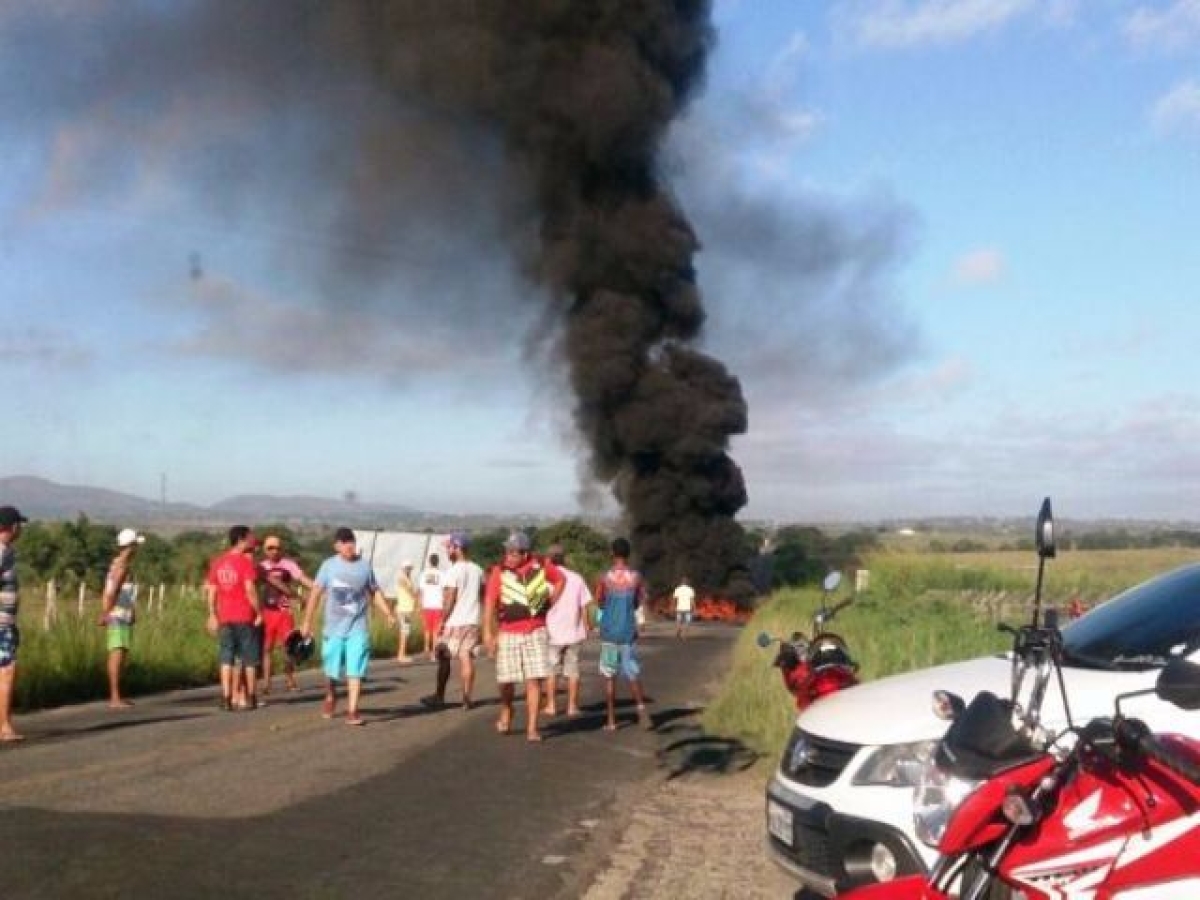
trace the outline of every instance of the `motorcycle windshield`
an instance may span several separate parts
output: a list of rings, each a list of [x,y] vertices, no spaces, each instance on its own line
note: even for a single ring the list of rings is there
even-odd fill
[[[1191,565],[1173,571],[1131,588],[1086,614],[1063,629],[1064,661],[1067,665],[1089,668],[1136,671],[1162,667],[1172,652],[1195,645],[1200,634],[1200,565]]]

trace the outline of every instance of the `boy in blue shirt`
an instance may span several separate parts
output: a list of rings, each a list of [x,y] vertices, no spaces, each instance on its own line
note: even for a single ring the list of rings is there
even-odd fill
[[[652,729],[653,724],[646,707],[645,698],[640,678],[641,672],[635,649],[637,634],[636,610],[646,601],[647,590],[641,573],[629,567],[630,543],[624,538],[617,538],[611,544],[613,564],[600,580],[595,593],[597,603],[602,612],[599,625],[601,642],[600,671],[605,679],[606,707],[607,713],[605,731],[615,731],[617,727],[615,712],[615,679],[618,672],[628,681],[636,705],[639,725]]]

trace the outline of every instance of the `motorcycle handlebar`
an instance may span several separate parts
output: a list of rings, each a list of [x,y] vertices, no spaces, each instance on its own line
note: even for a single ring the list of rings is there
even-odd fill
[[[1117,735],[1122,744],[1132,747],[1145,756],[1155,760],[1169,770],[1194,784],[1200,785],[1200,766],[1166,747],[1157,740],[1144,722],[1134,719],[1123,719],[1117,725]]]

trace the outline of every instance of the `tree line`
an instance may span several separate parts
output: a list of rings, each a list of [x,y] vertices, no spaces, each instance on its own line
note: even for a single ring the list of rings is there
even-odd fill
[[[848,570],[860,564],[862,554],[878,546],[878,537],[870,531],[853,531],[833,537],[814,527],[790,526],[775,530],[747,529],[746,555],[759,588],[764,592],[779,587],[816,584],[832,569]],[[82,583],[90,590],[99,590],[115,551],[116,527],[80,516],[73,520],[30,522],[23,530],[18,553],[19,574],[26,583],[56,582],[63,589],[72,590]],[[226,547],[224,530],[191,529],[169,536],[148,532],[135,562],[135,578],[148,584],[198,584],[204,579],[210,559]],[[563,545],[570,564],[591,583],[607,568],[611,535],[577,519],[567,519],[527,530],[540,550],[556,543]],[[281,523],[254,525],[255,534],[279,534],[289,554],[311,573],[332,552],[331,533],[311,530],[300,531]],[[483,566],[500,560],[508,529],[497,528],[473,532],[471,554]],[[656,591],[667,592],[671,586],[655,586]]]

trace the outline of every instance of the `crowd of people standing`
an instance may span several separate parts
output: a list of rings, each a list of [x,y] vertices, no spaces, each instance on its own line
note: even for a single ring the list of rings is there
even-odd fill
[[[513,532],[503,544],[503,558],[487,572],[472,559],[470,534],[453,532],[443,545],[450,567],[443,572],[439,553],[431,553],[418,575],[410,559],[403,562],[396,579],[394,605],[387,600],[370,562],[359,553],[354,530],[339,527],[334,534],[333,551],[311,579],[286,553],[281,535],[268,534],[260,541],[249,527],[238,524],[227,531],[227,548],[211,560],[205,581],[208,631],[216,641],[220,687],[218,704],[225,711],[257,709],[272,691],[275,654],[282,654],[285,689],[297,691],[296,666],[315,650],[315,622],[320,621],[320,655],[324,686],[320,715],[333,720],[344,691],[347,726],[365,725],[359,703],[371,656],[369,614],[371,606],[399,635],[397,661],[411,664],[409,645],[417,612],[421,615],[425,656],[435,663],[434,688],[421,702],[433,710],[448,707],[447,694],[454,668],[458,669],[461,709],[474,708],[478,658],[485,653],[494,658],[500,704],[495,730],[504,735],[514,731],[517,686],[525,688],[524,735],[531,742],[542,741],[541,716],[558,716],[558,686],[565,679],[567,717],[580,716],[580,648],[594,628],[601,639],[599,671],[605,682],[605,730],[616,730],[616,680],[627,681],[641,725],[651,726],[637,648],[640,612],[649,598],[643,576],[629,564],[631,547],[623,537],[613,540],[611,565],[591,591],[583,577],[568,566],[565,549],[555,544],[539,555],[525,532]],[[131,569],[144,536],[127,527],[117,534],[113,559],[105,578],[99,622],[105,628],[109,706],[118,710],[132,705],[121,691],[121,676],[131,649],[136,612]],[[12,506],[0,506],[0,743],[22,740],[10,721],[20,636],[17,620],[18,590],[14,545],[27,518]],[[675,596],[681,637],[690,618],[691,599],[685,582]]]

